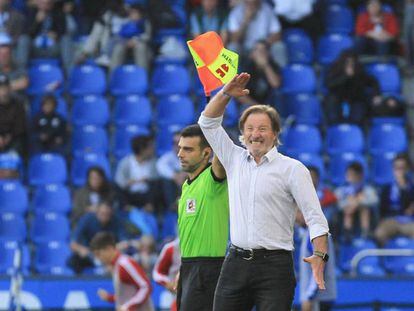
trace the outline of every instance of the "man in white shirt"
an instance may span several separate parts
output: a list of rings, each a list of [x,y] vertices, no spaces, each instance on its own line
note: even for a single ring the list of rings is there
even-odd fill
[[[234,144],[221,125],[225,109],[231,97],[240,97],[248,94],[249,90],[245,88],[251,76],[243,72],[223,87],[206,107],[199,120],[200,127],[226,171],[228,178],[230,213],[230,236],[232,244],[223,266],[215,294],[214,311],[249,311],[254,305],[260,310],[291,310],[296,282],[294,274],[292,252],[293,248],[293,230],[297,208],[299,207],[309,228],[314,254],[303,259],[310,264],[317,284],[320,289],[325,289],[323,274],[328,252],[327,236],[329,229],[308,171],[304,165],[298,161],[280,154],[277,150],[278,140],[281,127],[279,116],[273,107],[262,105],[254,105],[245,110],[239,121],[239,126],[242,135],[241,140],[248,150]]]
[[[271,7],[265,1],[257,0],[244,0],[232,9],[229,15],[228,24],[230,42],[228,48],[240,54],[248,54],[259,40],[266,40],[269,45],[273,61],[282,66],[286,65],[287,61],[286,49],[281,39],[281,26],[276,16],[273,12]]]

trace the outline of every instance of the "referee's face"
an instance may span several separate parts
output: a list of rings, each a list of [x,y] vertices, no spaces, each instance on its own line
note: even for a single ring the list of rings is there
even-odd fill
[[[208,148],[201,150],[200,145],[200,137],[194,136],[196,137],[181,137],[178,144],[178,153],[177,155],[180,161],[180,164],[183,171],[188,173],[192,173],[194,172],[207,162],[209,158],[209,154],[207,150]]]

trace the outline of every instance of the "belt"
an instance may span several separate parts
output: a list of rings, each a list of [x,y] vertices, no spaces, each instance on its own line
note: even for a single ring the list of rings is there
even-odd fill
[[[239,257],[245,260],[251,260],[257,258],[264,258],[270,255],[279,254],[291,254],[291,252],[286,250],[280,249],[275,250],[261,249],[251,249],[253,248],[244,249],[231,244],[230,248],[230,252],[231,252],[238,257]]]

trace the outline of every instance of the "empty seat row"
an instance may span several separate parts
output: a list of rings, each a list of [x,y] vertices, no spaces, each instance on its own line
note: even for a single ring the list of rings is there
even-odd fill
[[[67,267],[66,263],[71,253],[68,243],[60,241],[51,241],[47,242],[37,243],[35,247],[33,265],[33,269],[36,273],[48,275],[71,275],[74,273]],[[13,241],[6,241],[4,242],[0,242],[0,274],[7,274],[11,275],[13,272],[14,257],[17,249],[21,252],[21,270],[24,275],[29,274],[31,266],[31,258],[29,248],[26,244]]]
[[[68,218],[64,215],[60,213],[52,212],[36,213],[31,222],[30,223],[30,234],[27,236],[27,228],[24,216],[14,213],[6,212],[4,213],[0,213],[0,241],[13,241],[22,242],[28,240],[28,236],[32,242],[38,243],[52,241],[68,241],[70,234],[70,226]]]

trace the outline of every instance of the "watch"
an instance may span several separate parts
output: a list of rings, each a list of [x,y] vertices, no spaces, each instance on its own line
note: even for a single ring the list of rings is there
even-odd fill
[[[329,255],[326,253],[325,253],[318,251],[315,250],[313,253],[313,255],[320,257],[324,262],[328,262],[329,258]]]

